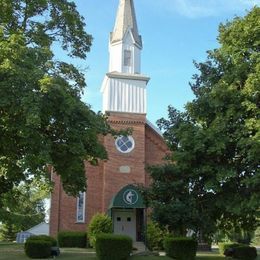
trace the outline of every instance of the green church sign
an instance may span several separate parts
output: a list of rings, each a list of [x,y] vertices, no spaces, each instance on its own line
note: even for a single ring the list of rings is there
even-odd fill
[[[126,204],[130,205],[134,205],[138,202],[139,196],[138,198],[138,194],[135,190],[131,189],[127,189],[123,194],[123,199]]]
[[[139,191],[136,186],[132,185],[128,185],[123,188],[112,198],[109,208],[145,208],[145,207],[141,193]]]

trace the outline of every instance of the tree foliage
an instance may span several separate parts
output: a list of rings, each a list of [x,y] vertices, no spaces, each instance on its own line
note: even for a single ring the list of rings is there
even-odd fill
[[[3,194],[22,181],[31,181],[33,176],[43,176],[47,179],[46,166],[52,165],[61,178],[65,191],[69,194],[76,195],[81,190],[85,190],[86,181],[84,171],[84,159],[96,164],[98,159],[104,159],[108,155],[97,137],[112,132],[103,115],[94,113],[89,106],[82,102],[80,98],[84,88],[86,86],[84,76],[74,65],[55,59],[52,47],[60,44],[62,48],[70,57],[75,58],[86,59],[86,54],[90,49],[92,37],[84,31],[85,24],[83,19],[79,14],[73,1],[63,0],[0,0],[0,135],[0,202]]]
[[[168,119],[160,119],[158,123],[159,127],[164,130],[164,136],[172,152],[169,163],[174,162],[169,171],[169,165],[152,168],[151,175],[154,181],[150,191],[152,195],[150,199],[152,206],[155,207],[154,214],[160,222],[164,218],[157,216],[161,211],[165,218],[164,210],[170,210],[171,218],[164,221],[168,224],[176,218],[185,223],[184,228],[190,228],[194,222],[196,226],[208,234],[214,226],[227,230],[236,228],[249,231],[254,229],[258,223],[257,218],[260,206],[260,195],[259,190],[260,182],[259,165],[260,143],[260,108],[260,40],[260,7],[255,7],[243,18],[236,17],[233,21],[219,25],[219,38],[220,48],[208,52],[208,59],[202,63],[194,63],[200,73],[193,77],[191,87],[196,98],[187,104],[184,112],[180,112],[169,106]],[[205,227],[198,218],[211,225]],[[174,222],[174,227],[178,226],[178,222]],[[183,210],[177,209],[179,205]]]
[[[42,222],[44,222],[45,218],[45,210],[44,199],[49,196],[49,187],[40,181],[35,179],[30,185],[25,184],[21,184],[18,186],[13,188],[12,191],[3,194],[2,203],[3,206],[0,209],[0,218],[2,223],[0,227],[0,235],[1,239],[8,241],[14,241],[18,232],[24,231]]]
[[[217,209],[214,206],[214,196],[212,192],[204,192],[200,189],[199,178],[191,177],[190,172],[185,172],[180,164],[167,163],[167,164],[149,167],[150,175],[153,181],[150,187],[144,189],[144,195],[148,201],[148,205],[153,207],[152,218],[159,223],[162,227],[166,227],[175,236],[185,236],[190,229],[198,235],[203,230],[203,238],[208,239],[210,235],[214,233],[216,228],[215,221],[219,214]]]

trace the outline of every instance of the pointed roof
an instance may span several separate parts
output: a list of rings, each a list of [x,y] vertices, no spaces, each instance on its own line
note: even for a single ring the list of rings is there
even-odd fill
[[[134,7],[133,0],[120,0],[119,6],[118,8],[116,20],[114,30],[111,34],[111,43],[117,42],[118,41],[122,41],[125,35],[128,30],[131,30],[133,36],[135,41],[138,45],[142,46],[142,42],[141,37],[138,32],[138,29],[136,19],[135,11]]]

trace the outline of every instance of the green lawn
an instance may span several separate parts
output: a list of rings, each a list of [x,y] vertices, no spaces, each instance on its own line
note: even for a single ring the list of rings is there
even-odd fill
[[[0,260],[28,260],[29,258],[25,256],[23,248],[23,245],[10,243],[0,243]],[[88,259],[93,260],[98,260],[95,256],[95,252],[93,250],[89,249],[83,249],[67,248],[65,249],[61,249],[61,256],[56,259],[58,259],[63,260],[61,259],[81,260],[85,259],[84,260]],[[214,251],[209,253],[198,253],[196,259],[197,260],[213,260],[228,259],[219,255],[217,250]],[[169,260],[171,259],[167,257],[157,256],[134,256],[129,259],[130,260]],[[257,260],[260,260],[260,253],[258,250],[258,256]]]
[[[207,253],[201,252],[198,253],[196,259],[197,260],[216,260],[225,259],[227,260],[227,258],[223,257],[218,254],[218,250],[215,250],[215,251]],[[152,260],[168,260],[172,258],[164,257],[155,257],[149,256],[147,257],[132,257],[131,260],[143,260],[147,259]]]
[[[26,256],[24,252],[23,245],[17,244],[12,244],[0,243],[0,260],[25,260],[31,259]],[[81,260],[85,259],[84,260],[88,259],[93,260],[97,260],[93,251],[94,250],[85,249],[81,249],[70,248],[66,249],[61,249],[61,256],[56,259],[58,259],[63,260],[61,259]]]

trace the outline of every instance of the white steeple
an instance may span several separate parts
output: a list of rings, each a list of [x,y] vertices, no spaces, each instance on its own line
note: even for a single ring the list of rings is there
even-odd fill
[[[111,34],[111,43],[113,43],[123,41],[125,35],[128,30],[130,29],[133,36],[134,40],[140,47],[142,46],[142,42],[141,37],[138,32],[138,29],[136,19],[135,11],[134,7],[133,2],[132,0],[121,0],[118,9],[115,25],[114,30]]]
[[[149,80],[147,76],[140,75],[141,71],[141,61],[142,39],[138,32],[138,30],[133,0],[120,0],[115,24],[113,32],[110,33],[109,50],[110,55],[109,68],[109,73],[106,74],[101,90],[103,94],[103,111],[112,111],[134,113],[146,113],[146,85]]]
[[[113,32],[110,35],[110,42],[109,46],[110,58],[110,62],[109,71],[111,72],[115,71],[119,72],[135,74],[140,74],[140,64],[142,44],[141,36],[139,35],[137,25],[135,11],[134,7],[133,0],[120,0],[115,24]]]

